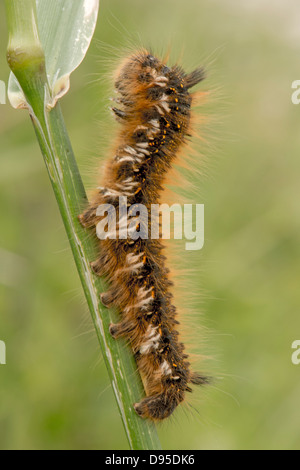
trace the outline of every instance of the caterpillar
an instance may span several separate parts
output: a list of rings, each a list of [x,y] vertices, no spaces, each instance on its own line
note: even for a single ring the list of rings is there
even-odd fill
[[[86,210],[79,217],[81,224],[87,228],[96,227],[100,219],[96,211],[100,205],[111,204],[119,216],[120,208],[120,197],[126,196],[128,208],[140,203],[150,209],[151,204],[158,204],[166,174],[189,136],[193,95],[188,91],[205,78],[204,68],[199,68],[188,74],[178,65],[169,68],[165,63],[146,50],[142,49],[126,58],[116,72],[115,85],[117,107],[111,108],[121,126],[114,156],[108,160],[104,175],[105,186],[97,189]],[[133,406],[139,416],[158,421],[167,418],[184,399],[186,392],[191,392],[191,384],[205,385],[209,380],[200,374],[191,371],[184,345],[179,340],[177,313],[170,292],[172,286],[163,250],[161,239],[128,238],[106,239],[99,241],[99,258],[91,264],[95,274],[108,278],[110,289],[100,297],[106,308],[113,305],[119,309],[121,319],[119,323],[110,325],[110,333],[115,339],[123,337],[130,343],[147,396]],[[124,228],[124,223],[120,219],[116,231],[120,235]],[[151,222],[149,216],[142,222],[148,226]]]

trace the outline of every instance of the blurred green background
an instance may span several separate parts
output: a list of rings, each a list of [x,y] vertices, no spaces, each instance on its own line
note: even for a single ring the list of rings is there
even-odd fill
[[[187,69],[204,62],[210,75],[202,88],[213,91],[211,101],[204,111],[212,117],[204,133],[206,160],[203,178],[197,180],[199,190],[197,203],[205,203],[205,247],[200,253],[182,252],[184,264],[194,267],[192,284],[201,295],[195,302],[195,314],[182,323],[194,333],[193,343],[197,352],[210,355],[205,368],[218,378],[210,389],[196,391],[189,401],[195,410],[186,406],[158,428],[163,447],[169,449],[300,449],[300,368],[291,363],[291,343],[300,337],[300,248],[299,241],[300,225],[299,180],[300,164],[300,108],[291,103],[292,82],[300,78],[300,6],[298,1],[262,0],[151,0],[101,0],[100,15],[94,40],[83,64],[72,76],[71,91],[62,101],[64,115],[85,184],[91,189],[98,157],[110,140],[109,87],[101,78],[120,50],[129,45],[151,45],[156,52],[170,48],[172,57],[179,57]],[[0,449],[127,449],[127,443],[67,241],[63,226],[29,117],[25,111],[15,111],[8,104],[0,106],[0,336],[7,346],[7,366],[0,366]],[[4,6],[0,3],[0,79],[7,82],[9,74],[5,59],[7,37]],[[203,324],[206,337],[197,348]]]

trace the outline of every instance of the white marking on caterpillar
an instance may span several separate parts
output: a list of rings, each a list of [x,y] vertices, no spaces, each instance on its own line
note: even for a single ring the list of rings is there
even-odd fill
[[[168,114],[171,110],[169,106],[166,102],[163,101],[163,103],[162,101],[160,105]]]
[[[123,268],[119,269],[115,272],[114,277],[116,277],[121,273],[127,272],[131,272],[136,274],[138,271],[143,265],[143,263],[139,263],[135,265],[127,268]]]
[[[149,121],[149,124],[155,128],[159,130],[160,128],[160,124],[158,120],[153,120]]]
[[[126,256],[126,260],[127,264],[130,264],[131,262],[135,262],[139,260],[143,255],[144,257],[144,252],[142,252],[140,253],[136,255],[135,255],[132,253],[131,253]]]
[[[138,149],[144,149],[148,148],[149,144],[148,142],[143,142],[141,143],[137,143],[136,146],[140,148]]]
[[[155,136],[160,132],[160,129],[154,128],[150,130],[149,129],[148,134],[149,140],[154,140]]]
[[[164,115],[164,112],[159,105],[155,105],[155,107],[160,114],[163,115]]]
[[[150,303],[152,303],[154,299],[153,298],[152,296],[143,301],[136,305],[142,309],[140,310],[145,310],[147,305]]]
[[[146,310],[148,304],[152,302],[154,300],[152,296],[150,296],[150,297],[135,304],[130,305],[124,309],[124,312],[127,313],[131,311],[131,310],[135,310],[140,308],[142,310]]]
[[[128,178],[124,180],[123,181],[124,184],[129,184],[133,183],[133,182],[133,178],[131,177]],[[134,183],[134,184],[138,184],[136,183]]]
[[[122,272],[128,272],[137,273],[139,269],[143,267],[144,266],[144,262],[139,262],[140,258],[145,255],[143,251],[141,254],[135,255],[131,253],[126,256],[126,264],[130,266],[124,268],[118,269],[115,273],[115,277],[119,275]]]
[[[143,267],[143,262],[139,262],[141,263],[138,263],[128,268],[126,269],[130,271],[136,272],[141,268]]]
[[[166,113],[164,112],[169,113],[171,110],[168,104],[167,103],[169,99],[167,95],[163,94],[163,95],[159,101],[159,103],[155,105],[155,107],[161,115],[163,115]]]
[[[140,184],[138,182],[134,182],[132,178],[128,178],[120,183],[118,183],[115,185],[119,188],[124,190],[125,191],[129,190],[134,189],[134,187],[138,186]]]
[[[145,354],[149,353],[151,349],[155,350],[159,347],[159,343],[161,336],[157,331],[157,327],[155,328],[154,328],[150,325],[147,330],[145,336],[146,341],[142,344],[140,348],[140,352],[141,354]]]
[[[123,161],[128,161],[133,163],[137,160],[132,156],[126,156],[122,157],[118,157],[117,162],[120,163],[125,162]]]
[[[149,339],[154,336],[157,330],[157,327],[154,327],[154,328],[150,325],[149,325],[146,332],[145,337]]]
[[[145,155],[150,155],[150,153],[148,151],[144,150],[143,152],[145,153],[138,153],[137,156],[136,161],[137,163],[141,163],[142,161],[145,157]]]
[[[118,191],[114,189],[110,188],[98,187],[99,190],[102,191],[104,197],[111,197],[113,198],[125,196],[129,197],[134,195],[136,193],[134,193],[136,186],[140,184],[136,182],[133,182],[131,178],[130,178],[121,183],[116,184],[117,188],[121,190],[122,191]]]
[[[151,289],[146,290],[146,289],[142,287],[142,288],[139,289],[138,293],[138,297],[142,299],[148,295],[149,293],[153,291],[153,287],[149,288]]]
[[[172,374],[172,370],[170,366],[165,359],[160,366],[161,373],[164,375],[170,375]]]
[[[157,79],[154,83],[156,85],[162,87],[166,87],[166,83],[158,81]]]
[[[148,156],[150,155],[150,152],[148,150],[144,149],[140,149],[138,150],[143,153],[139,153],[139,155],[143,156],[144,159],[145,155]]]
[[[156,69],[149,67],[148,66],[147,70],[152,76],[156,78],[158,74],[158,71],[157,73]]]
[[[131,161],[141,163],[141,159],[142,159],[146,156],[142,153],[140,153],[141,151],[141,149],[137,149],[139,150],[139,152],[135,149],[132,147],[126,146],[124,149],[124,151],[131,155],[126,155],[118,156],[118,161],[120,161],[126,158],[131,159]],[[149,156],[149,153],[148,154]]]
[[[164,76],[160,76],[156,78],[156,82],[168,82],[168,78]]]
[[[98,188],[101,189],[103,192],[103,196],[106,197],[110,197],[115,198],[123,196],[125,196],[129,197],[134,195],[134,193],[133,192],[129,192],[123,191],[124,192],[117,191],[113,189],[105,188]]]
[[[145,130],[149,129],[145,126],[143,125],[139,125],[135,128],[134,132],[137,132],[139,130]]]
[[[132,155],[136,156],[137,154],[136,150],[133,147],[127,146],[123,149],[127,152]]]
[[[111,189],[103,187],[98,187],[99,190],[103,192],[103,195],[104,197],[109,196],[114,197],[118,197],[122,195],[120,192],[116,191],[113,189]]]

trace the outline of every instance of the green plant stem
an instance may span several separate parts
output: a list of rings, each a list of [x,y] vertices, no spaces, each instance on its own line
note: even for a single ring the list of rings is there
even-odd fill
[[[105,286],[104,281],[94,275],[89,263],[97,257],[96,242],[78,222],[78,217],[87,201],[85,192],[64,122],[59,103],[52,109],[47,108],[47,98],[51,95],[46,75],[44,54],[37,34],[35,0],[6,0],[6,7],[9,32],[8,60],[11,70],[15,73],[26,98],[35,130],[70,243],[74,258],[94,324],[128,439],[131,449],[161,449],[154,423],[143,420],[136,415],[132,405],[143,397],[143,388],[132,353],[124,341],[114,341],[109,333],[109,324],[116,321],[116,313],[102,307],[99,297]]]

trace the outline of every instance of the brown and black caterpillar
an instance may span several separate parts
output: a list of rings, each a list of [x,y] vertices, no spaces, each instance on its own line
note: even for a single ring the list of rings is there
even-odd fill
[[[96,209],[103,204],[113,204],[118,216],[120,209],[119,197],[126,196],[129,207],[141,203],[150,210],[151,204],[157,204],[167,172],[183,146],[190,131],[191,108],[193,97],[188,91],[204,79],[204,72],[201,67],[187,74],[177,65],[170,68],[144,49],[128,57],[122,64],[116,75],[115,86],[119,107],[112,110],[122,126],[114,157],[108,161],[104,178],[105,186],[98,189],[87,209],[79,218],[84,227],[96,227],[100,219]],[[114,305],[120,310],[121,323],[110,325],[110,331],[114,338],[125,337],[131,345],[145,387],[146,397],[133,406],[140,417],[158,420],[166,419],[184,399],[186,391],[191,391],[190,384],[207,384],[207,378],[190,370],[183,344],[178,340],[176,309],[172,304],[170,289],[172,285],[162,252],[163,246],[159,239],[133,239],[128,237],[124,239],[110,239],[100,240],[100,258],[91,264],[98,276],[106,276],[110,283],[110,291],[102,295],[102,301],[105,306]],[[122,231],[122,221],[118,221],[117,232]],[[149,218],[143,222],[148,226],[151,222]]]

